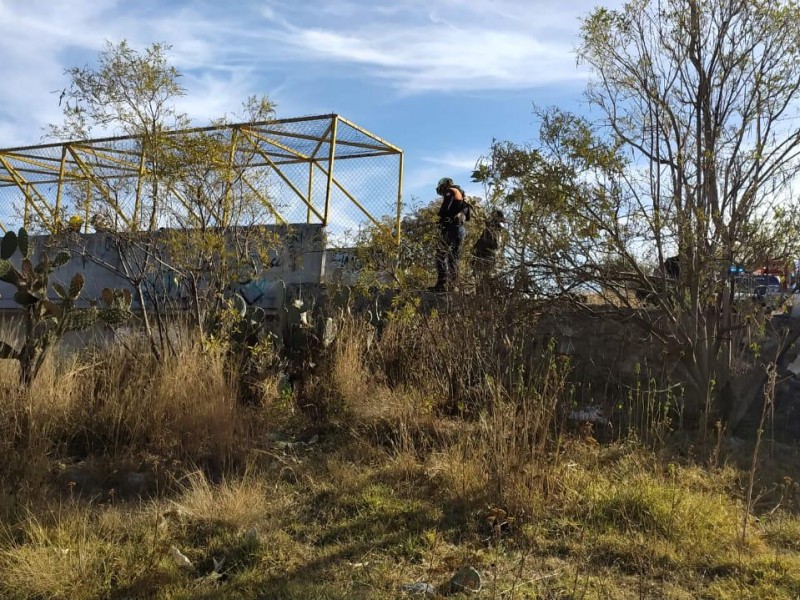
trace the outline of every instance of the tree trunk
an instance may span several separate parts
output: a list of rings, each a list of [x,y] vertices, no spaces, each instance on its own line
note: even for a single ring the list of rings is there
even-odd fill
[[[135,288],[142,312],[143,323],[146,335],[149,342],[151,351],[155,359],[160,363],[162,360],[162,354],[154,337],[153,330],[151,325],[142,287],[141,281],[135,283]]]

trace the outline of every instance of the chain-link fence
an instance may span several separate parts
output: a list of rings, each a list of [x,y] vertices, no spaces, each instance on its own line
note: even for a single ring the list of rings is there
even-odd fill
[[[55,232],[67,227],[87,232],[98,230],[143,231],[167,227],[184,227],[298,223],[320,223],[327,226],[328,239],[338,244],[369,223],[378,223],[399,236],[403,151],[336,114],[168,132],[151,138],[146,136],[110,138],[0,150],[0,227],[6,230],[24,226],[35,232]]]

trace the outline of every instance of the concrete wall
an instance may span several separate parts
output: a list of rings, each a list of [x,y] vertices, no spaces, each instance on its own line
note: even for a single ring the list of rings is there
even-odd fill
[[[361,264],[356,252],[355,248],[338,248],[334,249],[327,249],[325,255],[325,271],[323,279],[324,283],[341,283],[347,285],[352,285],[356,283],[361,266]]]
[[[269,262],[259,274],[244,274],[231,286],[251,304],[270,310],[276,310],[282,304],[284,286],[318,285],[325,277],[325,235],[323,226],[311,223],[287,226],[262,226],[265,236],[277,236],[283,243],[269,254]],[[51,258],[61,249],[66,248],[73,252],[70,261],[54,273],[52,280],[67,287],[74,274],[82,272],[86,281],[82,297],[86,300],[99,298],[102,288],[130,288],[128,282],[113,270],[123,270],[123,262],[113,236],[104,233],[63,236],[30,236],[34,251],[34,266],[42,249],[46,247]],[[147,273],[150,285],[167,295],[179,305],[188,304],[187,291],[170,270],[162,267]],[[15,287],[0,281],[0,311],[18,309],[13,299]],[[20,260],[16,254],[11,260],[19,266]],[[165,235],[157,231],[154,236]]]

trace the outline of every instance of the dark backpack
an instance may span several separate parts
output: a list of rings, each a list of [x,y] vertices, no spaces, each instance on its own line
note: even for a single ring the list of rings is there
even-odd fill
[[[460,191],[462,195],[462,200],[463,206],[461,212],[463,215],[465,221],[471,221],[472,206],[467,200],[467,195],[461,187],[457,185],[451,186],[454,187]]]
[[[465,192],[458,185],[451,185],[449,189],[456,189],[461,193],[462,199],[459,203],[454,200],[447,201],[446,195],[452,193],[448,190],[445,194],[438,215],[445,222],[460,222],[469,221],[471,218],[472,207],[467,201]],[[457,212],[453,209],[458,208]]]

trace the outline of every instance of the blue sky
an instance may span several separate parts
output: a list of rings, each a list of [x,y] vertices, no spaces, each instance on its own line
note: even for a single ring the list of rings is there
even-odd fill
[[[46,124],[59,121],[58,92],[66,85],[65,68],[92,64],[105,42],[126,39],[138,50],[158,40],[172,44],[171,61],[183,73],[188,95],[178,103],[197,125],[238,110],[249,95],[267,94],[277,105],[279,118],[336,112],[406,150],[405,199],[432,200],[435,183],[441,176],[452,176],[472,194],[482,191],[468,180],[471,169],[495,138],[528,142],[535,133],[532,103],[585,111],[582,93],[589,75],[575,61],[579,22],[598,2],[590,0],[365,0],[251,0],[206,1],[144,0],[136,2],[117,0],[0,0],[0,148],[41,143]],[[617,0],[607,0],[605,6],[620,4]]]

